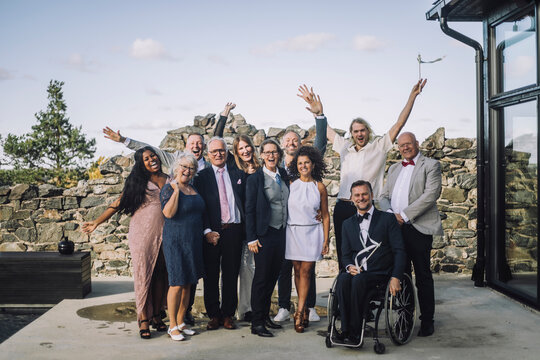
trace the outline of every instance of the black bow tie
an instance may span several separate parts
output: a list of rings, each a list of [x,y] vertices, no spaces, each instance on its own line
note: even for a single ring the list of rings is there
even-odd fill
[[[363,215],[357,214],[357,219],[359,224],[365,219],[367,220],[368,219],[370,214],[367,212]]]

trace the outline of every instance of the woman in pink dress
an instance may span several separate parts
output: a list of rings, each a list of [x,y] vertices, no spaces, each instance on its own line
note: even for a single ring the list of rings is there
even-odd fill
[[[151,337],[149,325],[151,321],[153,327],[159,331],[166,331],[167,328],[160,317],[167,291],[167,273],[163,253],[161,248],[164,219],[161,209],[160,198],[160,190],[170,179],[162,172],[160,160],[151,147],[145,147],[135,152],[135,163],[132,170],[125,183],[122,195],[105,210],[96,220],[83,223],[82,230],[86,233],[91,233],[97,226],[106,221],[118,211],[132,216],[129,227],[128,240],[132,261],[137,314],[140,337],[147,340]]]

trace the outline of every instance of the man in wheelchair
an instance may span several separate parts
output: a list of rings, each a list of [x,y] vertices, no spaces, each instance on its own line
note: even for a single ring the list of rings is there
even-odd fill
[[[363,320],[368,302],[367,296],[370,290],[380,285],[386,286],[390,278],[389,291],[394,297],[401,288],[401,283],[406,261],[406,255],[400,229],[394,214],[378,211],[373,204],[373,195],[371,184],[366,181],[360,180],[353,183],[351,187],[351,199],[357,209],[357,213],[344,222],[342,228],[342,254],[346,272],[342,272],[337,279],[336,293],[341,316],[341,333],[337,336],[338,340],[348,343],[355,344],[359,342],[362,332]]]

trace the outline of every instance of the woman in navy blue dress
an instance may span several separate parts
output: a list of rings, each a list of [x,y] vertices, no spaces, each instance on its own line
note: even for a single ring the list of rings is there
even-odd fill
[[[164,186],[160,196],[165,222],[163,229],[163,250],[167,266],[169,282],[169,290],[167,296],[167,303],[170,323],[168,333],[172,339],[177,341],[185,339],[182,333],[188,335],[195,335],[194,331],[186,328],[183,320],[189,301],[191,285],[197,283],[204,273],[204,268],[202,251],[203,231],[203,220],[205,204],[202,198],[189,183],[196,173],[198,165],[196,159],[193,155],[185,153],[178,157],[174,166],[174,179],[171,183]]]

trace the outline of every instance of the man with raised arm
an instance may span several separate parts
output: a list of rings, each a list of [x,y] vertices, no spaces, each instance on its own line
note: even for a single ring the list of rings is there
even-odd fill
[[[338,134],[328,125],[327,130],[328,141],[333,144],[333,150],[340,155],[340,186],[338,196],[333,215],[338,260],[340,270],[344,266],[341,253],[342,225],[345,220],[355,214],[356,210],[354,205],[350,200],[350,190],[352,183],[358,180],[364,180],[370,182],[373,188],[374,198],[378,197],[382,191],[386,156],[397,136],[406,123],[417,97],[421,92],[427,80],[420,79],[412,88],[407,101],[396,122],[387,133],[380,137],[373,138],[373,132],[368,122],[360,117],[352,120],[349,129],[351,139],[346,139]],[[317,117],[323,117],[321,98],[313,92],[313,88],[309,89],[305,84],[299,88],[300,96],[310,105],[305,108]]]
[[[102,130],[106,138],[124,144],[131,150],[135,151],[146,146],[151,146],[162,161],[163,166],[169,168],[173,164],[175,160],[182,151],[179,150],[173,153],[162,150],[158,147],[153,146],[146,143],[122,136],[119,130],[115,132],[110,127],[106,127]],[[210,166],[210,164],[204,158],[205,143],[203,135],[196,133],[191,133],[188,136],[184,150],[193,154],[198,159],[198,172]],[[220,119],[218,122],[223,118],[226,120],[231,110],[235,108],[235,104],[227,103],[220,115]]]

